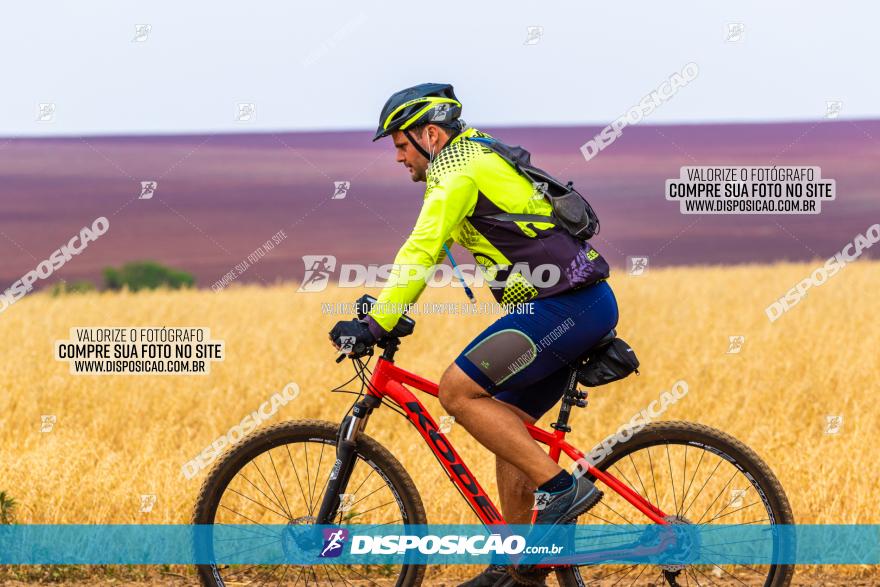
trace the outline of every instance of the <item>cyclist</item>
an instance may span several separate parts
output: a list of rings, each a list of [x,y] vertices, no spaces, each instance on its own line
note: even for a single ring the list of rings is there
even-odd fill
[[[396,151],[396,161],[405,165],[414,182],[427,182],[424,201],[414,228],[396,256],[390,278],[366,319],[337,322],[329,336],[337,349],[343,335],[369,345],[395,328],[405,306],[418,298],[426,285],[425,278],[412,280],[409,267],[429,268],[445,259],[445,250],[454,242],[469,250],[487,273],[494,298],[502,304],[522,304],[493,323],[469,343],[446,370],[439,383],[439,400],[444,409],[484,446],[496,455],[496,473],[502,512],[508,524],[529,524],[537,492],[545,506],[538,511],[535,523],[551,525],[571,522],[599,502],[603,493],[584,476],[575,477],[552,460],[530,436],[523,422],[534,423],[560,400],[565,391],[570,366],[618,323],[617,302],[606,280],[610,268],[595,248],[551,222],[551,205],[533,185],[502,158],[474,139],[492,137],[466,125],[460,117],[462,107],[449,84],[425,83],[394,93],[383,107],[374,140],[391,135]],[[504,567],[492,565],[464,586],[491,585],[504,574]],[[547,222],[505,220],[493,216],[505,213],[547,216]],[[538,279],[540,266],[555,268],[558,279]]]

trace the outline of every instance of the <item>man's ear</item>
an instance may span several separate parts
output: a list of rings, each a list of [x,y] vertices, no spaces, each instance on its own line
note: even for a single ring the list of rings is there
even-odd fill
[[[427,126],[430,134],[428,135],[431,143],[441,146],[445,140],[446,137],[444,131],[437,125],[431,124]]]

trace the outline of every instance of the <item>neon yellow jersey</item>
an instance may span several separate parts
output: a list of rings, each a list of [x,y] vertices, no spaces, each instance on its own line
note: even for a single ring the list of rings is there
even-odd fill
[[[429,167],[423,204],[412,232],[396,255],[390,276],[369,317],[385,331],[390,331],[397,323],[405,306],[416,301],[426,286],[427,269],[443,261],[446,255],[443,246],[455,242],[469,250],[483,269],[495,299],[504,304],[522,302],[563,292],[608,277],[608,264],[587,242],[578,240],[562,228],[555,226],[551,218],[552,208],[539,189],[489,148],[469,138],[492,138],[487,134],[471,127],[463,131],[441,150]],[[505,212],[510,213],[548,216],[548,222],[498,220],[487,216]],[[557,268],[555,282],[550,274],[553,267]]]

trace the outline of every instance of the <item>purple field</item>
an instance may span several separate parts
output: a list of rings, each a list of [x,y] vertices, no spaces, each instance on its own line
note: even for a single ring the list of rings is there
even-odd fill
[[[48,280],[89,278],[99,283],[102,267],[149,258],[194,273],[201,287],[209,287],[281,229],[288,237],[240,277],[238,281],[269,283],[300,278],[303,271],[302,255],[333,254],[340,262],[389,263],[412,226],[419,210],[424,184],[412,184],[405,169],[395,162],[390,140],[371,144],[369,131],[357,132],[0,140],[0,290],[5,289],[100,215],[110,219],[110,230]],[[646,126],[627,128],[618,140],[587,163],[578,148],[602,129],[594,127],[482,129],[507,142],[528,147],[536,164],[566,180],[571,179],[588,196],[602,219],[602,234],[593,243],[614,265],[622,266],[627,255],[650,257],[651,265],[723,264],[827,258],[880,218],[880,121],[825,121],[769,124]],[[837,179],[837,201],[824,203],[821,215],[695,216],[679,214],[678,203],[664,201],[664,180],[678,176],[681,165],[820,165],[824,177]],[[140,181],[158,181],[154,198],[139,200]],[[346,198],[333,200],[334,181],[352,182]]]

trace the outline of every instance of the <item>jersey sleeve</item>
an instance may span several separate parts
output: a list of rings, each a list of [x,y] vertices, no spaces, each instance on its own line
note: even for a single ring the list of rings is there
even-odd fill
[[[374,335],[381,335],[376,325],[386,332],[394,328],[407,305],[416,301],[426,286],[426,281],[430,276],[426,270],[445,259],[444,244],[451,244],[451,232],[464,218],[473,213],[477,200],[477,187],[468,175],[453,172],[442,178],[428,177],[428,188],[424,202],[413,230],[397,254],[388,280],[369,315],[368,323]]]

